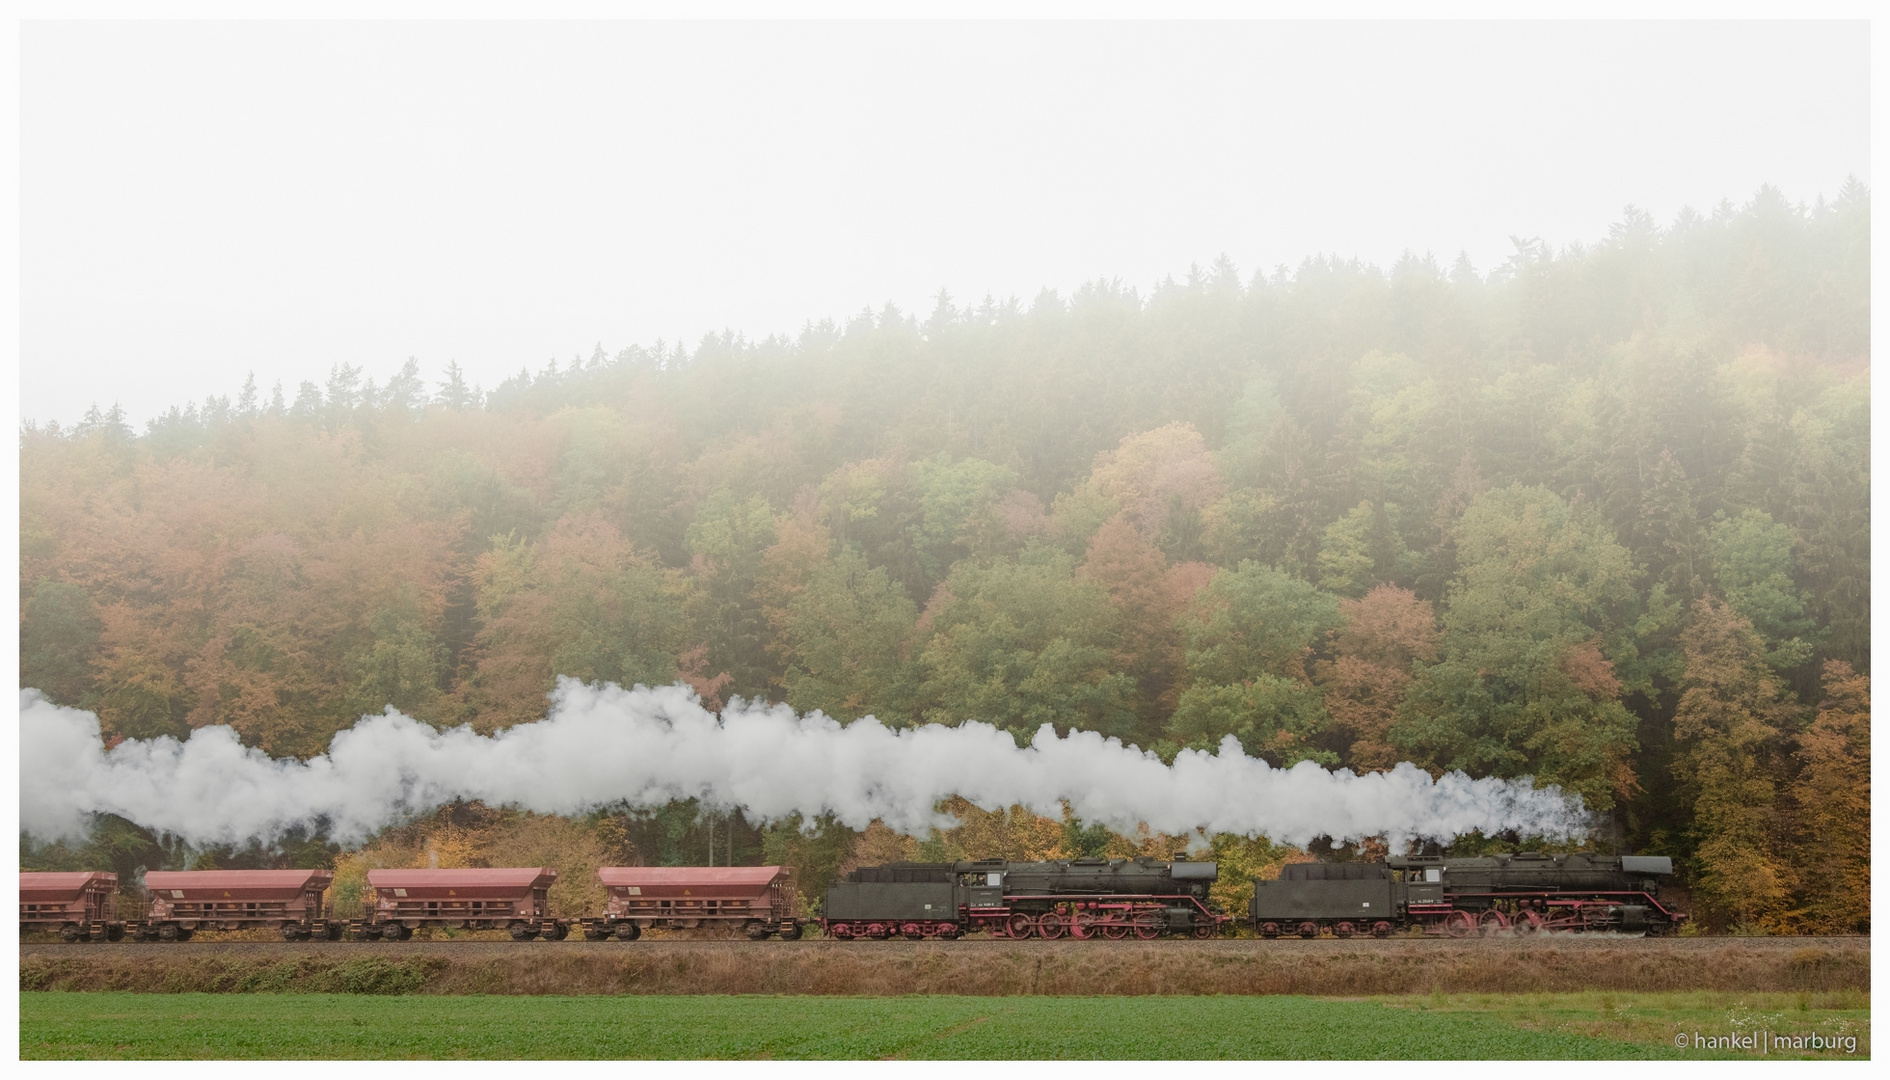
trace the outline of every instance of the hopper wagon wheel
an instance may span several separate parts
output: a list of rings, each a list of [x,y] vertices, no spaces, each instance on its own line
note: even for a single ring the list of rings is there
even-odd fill
[[[125,928],[121,925],[115,925],[107,927],[106,934],[106,940],[113,942],[117,942],[123,939],[125,935]]]
[[[556,922],[548,925],[544,931],[545,940],[562,941],[568,939],[570,932],[570,924],[563,922]]]
[[[1219,932],[1218,922],[1198,920],[1193,923],[1192,934],[1196,939],[1205,940],[1217,937]]]
[[[177,928],[177,940],[180,942],[189,942],[195,933],[195,928],[181,926]]]
[[[295,942],[301,937],[300,928],[291,923],[285,923],[280,929],[281,935],[286,942]]]
[[[383,941],[401,941],[412,937],[412,929],[400,923],[390,923],[383,927],[381,932]]]
[[[80,927],[75,923],[69,923],[62,925],[60,931],[60,936],[62,940],[68,943],[73,943],[78,941],[80,937]]]
[[[1449,913],[1444,922],[1445,933],[1450,937],[1460,939],[1469,937],[1474,932],[1475,923],[1471,915],[1466,911],[1456,910]]]
[[[342,939],[345,927],[337,922],[331,922],[326,924],[323,930],[323,935],[327,941],[338,941]]]
[[[582,932],[587,941],[597,942],[607,940],[610,935],[609,930],[587,925]]]
[[[1035,934],[1037,926],[1036,921],[1029,915],[1024,913],[1013,913],[1008,920],[1009,936],[1015,939],[1027,939]]]
[[[1154,940],[1159,937],[1163,929],[1164,919],[1161,914],[1154,912],[1145,912],[1136,916],[1134,920],[1134,932],[1139,940]]]
[[[159,940],[168,943],[181,941],[181,931],[175,924],[167,923],[160,926],[157,931]]]
[[[765,923],[759,920],[749,920],[744,927],[744,933],[749,940],[756,941],[765,940],[771,935]]]
[[[509,933],[514,941],[531,941],[537,934],[537,929],[530,924],[521,921],[512,923],[508,928]]]
[[[779,933],[780,939],[784,941],[793,941],[800,940],[803,935],[803,927],[798,923],[791,923],[782,927]]]
[[[638,940],[641,934],[641,925],[633,920],[626,920],[616,924],[615,935],[619,940],[627,942]]]
[[[1064,936],[1066,929],[1066,924],[1062,915],[1054,911],[1044,913],[1038,919],[1036,925],[1037,935],[1046,940],[1056,940]]]

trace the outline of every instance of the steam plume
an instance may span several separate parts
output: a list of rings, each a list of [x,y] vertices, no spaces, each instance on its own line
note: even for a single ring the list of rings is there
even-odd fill
[[[1140,822],[1162,833],[1229,832],[1300,844],[1323,834],[1340,840],[1384,835],[1396,846],[1413,837],[1446,839],[1475,830],[1569,837],[1586,828],[1580,800],[1524,780],[1474,779],[1457,772],[1436,781],[1411,765],[1363,777],[1306,763],[1282,771],[1245,755],[1231,736],[1213,754],[1184,750],[1170,767],[1148,754],[1084,731],[1059,739],[1047,724],[1023,750],[1008,734],[984,723],[894,731],[869,718],[845,726],[816,712],[801,717],[785,706],[738,705],[713,716],[683,687],[625,689],[559,680],[548,719],[482,737],[465,728],[441,731],[394,712],[366,717],[333,738],[328,753],[305,761],[277,760],[242,745],[229,727],[201,728],[187,739],[128,740],[106,751],[95,714],[55,705],[33,689],[21,693],[21,821],[27,833],[46,839],[83,836],[88,813],[109,812],[194,844],[269,841],[293,826],[325,822],[336,841],[355,842],[394,822],[459,798],[562,814],[618,803],[644,808],[691,796],[760,821],[831,813],[845,825],[862,829],[875,818],[907,834],[952,823],[934,810],[940,799],[956,794],[988,810],[1017,804],[1059,818],[1064,800],[1080,818],[1129,832]]]

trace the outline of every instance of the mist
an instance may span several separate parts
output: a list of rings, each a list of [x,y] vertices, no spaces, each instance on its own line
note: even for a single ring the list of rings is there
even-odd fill
[[[90,814],[110,813],[195,845],[268,842],[295,826],[322,827],[339,843],[356,843],[403,819],[460,798],[560,815],[617,805],[648,809],[686,797],[740,811],[755,824],[828,815],[856,830],[876,820],[912,836],[954,824],[936,805],[955,794],[989,811],[1019,804],[1040,815],[1061,818],[1065,802],[1079,818],[1131,834],[1140,824],[1166,834],[1233,833],[1301,845],[1321,835],[1344,841],[1383,836],[1396,848],[1415,838],[1447,840],[1475,830],[1561,838],[1585,831],[1581,801],[1524,780],[1429,775],[1411,765],[1362,776],[1305,762],[1283,770],[1244,754],[1231,736],[1213,754],[1185,749],[1167,766],[1153,755],[1082,730],[1061,738],[1046,724],[1023,749],[1005,732],[981,722],[893,731],[870,716],[845,726],[819,713],[736,702],[717,717],[685,687],[590,685],[563,678],[545,720],[482,736],[465,727],[441,731],[389,709],[335,735],[327,753],[305,761],[271,759],[222,725],[200,729],[186,739],[125,740],[106,750],[95,714],[54,704],[34,689],[21,693],[22,828],[39,839],[82,838]]]

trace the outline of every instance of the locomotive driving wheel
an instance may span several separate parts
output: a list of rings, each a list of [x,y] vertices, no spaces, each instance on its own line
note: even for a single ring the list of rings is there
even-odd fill
[[[1512,932],[1521,935],[1532,934],[1540,931],[1543,927],[1544,921],[1541,915],[1533,910],[1523,910],[1512,924]]]
[[[1020,940],[1031,937],[1036,929],[1036,922],[1030,915],[1023,913],[1013,913],[1008,920],[1008,933],[1011,938]]]
[[[1045,940],[1055,940],[1064,936],[1066,929],[1066,925],[1062,916],[1058,912],[1052,911],[1045,913],[1039,917],[1036,924],[1037,934]]]
[[[1101,927],[1100,932],[1105,939],[1113,941],[1120,941],[1126,939],[1132,930],[1131,926],[1117,921],[1113,921]]]
[[[1162,914],[1155,912],[1145,912],[1136,916],[1134,920],[1134,932],[1139,940],[1153,940],[1159,937],[1162,931],[1164,920]]]
[[[1478,931],[1480,935],[1485,937],[1506,936],[1510,928],[1510,921],[1502,911],[1492,909],[1483,913],[1479,923]]]
[[[1444,922],[1445,933],[1452,938],[1467,938],[1474,932],[1475,923],[1471,915],[1467,912],[1459,910],[1453,910],[1446,918]]]

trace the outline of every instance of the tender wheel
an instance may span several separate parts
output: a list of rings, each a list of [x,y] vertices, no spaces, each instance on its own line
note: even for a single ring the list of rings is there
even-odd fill
[[[900,934],[907,939],[915,941],[923,940],[926,935],[923,927],[916,923],[905,923],[900,928]]]
[[[1372,933],[1375,938],[1385,939],[1390,937],[1393,931],[1392,925],[1387,921],[1382,920],[1375,923],[1372,928]]]
[[[801,939],[804,931],[802,926],[796,922],[782,927],[778,934],[782,941],[795,941]]]
[[[629,942],[639,940],[641,933],[641,928],[639,924],[633,921],[625,921],[615,924],[615,936],[622,941]]]
[[[1299,924],[1297,931],[1298,935],[1304,939],[1312,939],[1317,937],[1319,933],[1319,928],[1316,923],[1310,921],[1306,921]]]
[[[1350,938],[1355,932],[1355,927],[1350,921],[1342,921],[1334,927],[1335,936],[1342,938]]]

